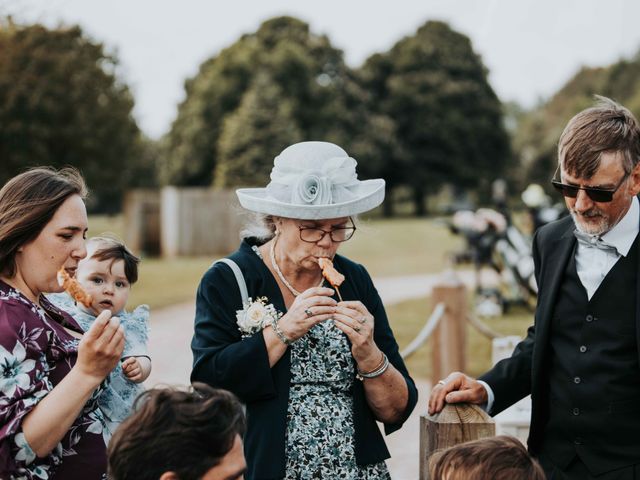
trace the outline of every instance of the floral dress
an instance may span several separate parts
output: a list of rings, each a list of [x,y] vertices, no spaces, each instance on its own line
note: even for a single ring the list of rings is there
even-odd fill
[[[385,462],[358,467],[355,456],[352,387],[354,379],[354,362],[346,336],[330,320],[317,325],[291,346],[291,371],[292,375],[287,418],[286,453],[286,479],[335,479],[362,480],[390,479]]]
[[[49,455],[43,458],[38,458],[28,444],[22,430],[22,423],[25,417],[70,371],[77,359],[78,340],[65,330],[63,324],[72,330],[83,332],[72,318],[57,309],[41,296],[41,308],[0,280],[0,478],[14,480],[20,479],[35,480],[63,479],[94,480],[106,479],[106,447],[103,438],[104,418],[97,405],[97,400],[102,391],[102,386],[94,391],[67,433]]]
[[[98,399],[98,405],[104,416],[107,428],[103,430],[104,439],[107,444],[117,427],[131,414],[134,402],[138,395],[144,391],[142,384],[133,382],[127,379],[119,362],[110,375],[110,382]],[[132,356],[148,356],[147,346],[149,333],[147,324],[149,316],[149,309],[147,305],[141,305],[131,312],[121,312],[117,315],[125,331],[125,346],[122,356],[122,360]],[[67,293],[47,295],[48,300],[60,309],[72,316],[85,332],[90,328],[96,317],[83,311]]]

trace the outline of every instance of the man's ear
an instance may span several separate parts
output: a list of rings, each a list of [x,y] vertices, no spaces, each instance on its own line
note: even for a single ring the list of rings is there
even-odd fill
[[[640,193],[640,162],[633,169],[630,175],[629,192],[631,195],[636,196]]]
[[[179,480],[179,477],[173,472],[164,472],[159,479],[160,480]]]

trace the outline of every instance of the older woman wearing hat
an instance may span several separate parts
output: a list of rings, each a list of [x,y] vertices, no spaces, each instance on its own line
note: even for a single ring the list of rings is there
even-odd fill
[[[194,357],[192,379],[231,390],[246,403],[248,423],[245,444],[249,479],[315,478],[388,479],[389,475],[384,460],[390,456],[375,421],[383,422],[387,433],[398,430],[416,405],[417,391],[400,356],[380,298],[365,268],[336,253],[341,243],[350,239],[356,230],[353,216],[378,206],[384,199],[384,181],[380,179],[361,181],[356,178],[356,161],[337,145],[323,142],[303,142],[287,147],[275,160],[268,187],[237,190],[242,207],[258,214],[259,221],[247,228],[240,248],[226,259],[215,263],[204,276],[197,292],[195,329],[192,346]],[[332,259],[335,269],[346,277],[338,291],[323,279],[318,259]]]

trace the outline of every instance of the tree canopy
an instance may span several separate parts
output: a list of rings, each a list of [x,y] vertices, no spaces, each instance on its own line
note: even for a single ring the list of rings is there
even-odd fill
[[[186,98],[179,107],[178,115],[164,141],[164,151],[161,178],[163,182],[180,185],[208,185],[212,183],[223,186],[232,186],[237,181],[260,184],[264,177],[230,174],[238,169],[228,163],[235,161],[231,156],[248,148],[250,141],[243,132],[241,139],[229,132],[239,133],[245,126],[263,140],[257,141],[266,147],[279,149],[258,151],[258,146],[237,161],[254,171],[264,171],[259,165],[253,165],[253,161],[272,161],[284,141],[284,145],[303,139],[321,139],[339,142],[344,138],[344,126],[352,118],[345,107],[357,88],[352,78],[352,73],[344,63],[342,52],[332,46],[327,36],[313,34],[306,23],[290,17],[279,17],[264,22],[256,32],[244,35],[235,43],[201,65],[199,73],[185,84]],[[268,120],[269,114],[266,108],[271,109],[271,114],[278,123],[267,128],[277,130],[277,139],[267,141],[263,133],[255,129]],[[266,85],[269,98],[265,98],[257,85]],[[261,119],[249,119],[252,111],[259,112]],[[222,177],[214,179],[214,174]]]
[[[293,107],[290,100],[282,94],[279,86],[264,73],[256,76],[252,85],[245,93],[237,109],[225,117],[218,147],[219,158],[216,167],[215,184],[220,187],[237,186],[266,185],[269,181],[269,175],[273,166],[273,153],[279,152],[289,145],[303,139],[293,117]]]
[[[585,67],[581,69],[549,100],[523,115],[514,134],[513,143],[515,151],[519,159],[519,175],[522,182],[521,187],[530,182],[540,183],[549,189],[549,181],[557,163],[557,142],[567,122],[580,111],[595,104],[595,95],[602,95],[613,99],[631,110],[640,119],[640,51],[634,58],[617,62],[607,67],[589,68]]]
[[[364,87],[371,96],[371,109],[393,121],[397,144],[395,160],[404,167],[392,174],[392,184],[404,184],[412,189],[417,213],[424,213],[425,194],[437,191],[444,183],[452,183],[459,187],[486,187],[504,168],[510,157],[508,136],[503,125],[501,104],[487,80],[487,72],[480,58],[473,50],[469,39],[442,22],[429,21],[413,35],[400,40],[390,51],[370,57],[360,71]],[[487,185],[480,184],[484,178]]]
[[[22,27],[9,23],[0,27],[0,157],[4,166],[0,171],[0,183],[30,166],[49,165],[56,167],[71,165],[81,169],[93,194],[92,199],[96,207],[103,210],[119,210],[121,196],[124,186],[133,183],[131,173],[141,152],[139,129],[131,114],[134,103],[128,88],[116,76],[117,58],[106,54],[102,45],[87,38],[79,27],[61,28],[51,30],[39,25]]]

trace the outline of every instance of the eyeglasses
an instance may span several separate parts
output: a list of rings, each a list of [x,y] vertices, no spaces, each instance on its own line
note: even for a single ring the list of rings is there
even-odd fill
[[[315,243],[321,241],[328,233],[332,242],[343,242],[348,240],[352,237],[356,230],[356,226],[352,224],[351,226],[332,229],[329,231],[313,227],[298,226],[301,240],[310,243]]]
[[[611,202],[615,193],[629,176],[629,172],[625,174],[616,186],[612,189],[605,189],[593,187],[586,187],[574,185],[568,185],[552,179],[551,183],[556,190],[565,197],[576,198],[578,194],[579,190],[583,190],[590,199],[595,202],[606,203]],[[559,165],[554,176],[554,179],[558,175]]]

